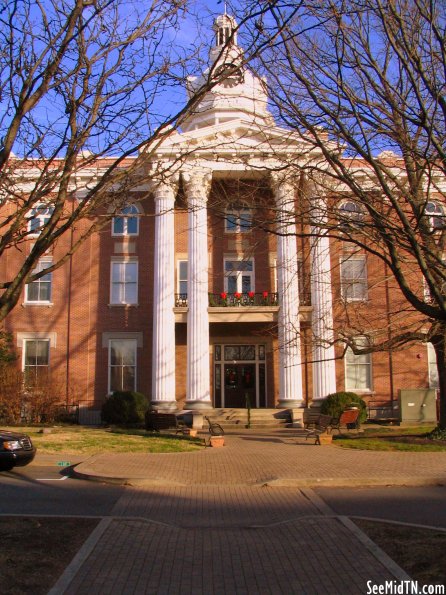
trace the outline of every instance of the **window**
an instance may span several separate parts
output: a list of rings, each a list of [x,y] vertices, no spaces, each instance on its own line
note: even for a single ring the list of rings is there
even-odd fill
[[[48,222],[53,214],[54,208],[50,206],[42,204],[39,204],[30,211],[28,219],[28,230],[31,236],[35,237],[39,235],[42,229]]]
[[[49,355],[50,339],[27,339],[23,341],[23,367],[26,383],[29,385],[35,385],[47,378],[49,367]]]
[[[109,342],[109,394],[118,391],[136,391],[136,357],[137,341],[134,339],[111,339]]]
[[[359,301],[367,299],[367,281],[366,260],[364,255],[350,255],[349,256],[343,257],[341,261],[341,294],[343,299],[347,301]]]
[[[52,273],[47,273],[38,279],[26,285],[25,294],[25,300],[27,303],[44,304],[51,303],[52,283]],[[31,272],[34,274],[44,270],[52,266],[52,260],[48,259],[40,259],[36,268]]]
[[[181,260],[177,262],[177,283],[178,293],[183,296],[187,296],[188,288],[188,260]]]
[[[372,387],[371,380],[371,354],[355,355],[351,349],[347,348],[345,356],[345,386],[346,390],[365,391],[370,391]],[[363,348],[367,346],[369,341],[364,337],[356,337],[355,342],[358,348]]]
[[[429,388],[438,389],[439,387],[438,371],[437,364],[437,360],[435,351],[434,347],[432,343],[427,343],[428,359],[428,372]]]
[[[225,291],[232,293],[247,293],[255,290],[254,285],[254,263],[253,259],[243,260],[233,260],[225,259],[224,263],[225,281]]]
[[[436,230],[443,229],[446,225],[445,217],[445,213],[443,207],[439,204],[435,202],[430,201],[426,203],[425,212],[429,219],[429,225],[432,230]]]
[[[239,206],[230,207],[226,210],[225,223],[225,231],[232,233],[242,233],[250,231],[252,227],[252,214],[251,209],[243,205]]]
[[[134,261],[124,262],[112,262],[111,267],[111,304],[137,304],[138,300],[138,263]]]
[[[341,228],[347,229],[353,227],[359,227],[360,223],[364,220],[364,211],[362,207],[358,204],[350,200],[348,200],[341,203],[339,207],[339,217]]]
[[[128,235],[133,236],[137,236],[139,232],[139,219],[140,211],[136,205],[132,204],[123,208],[118,216],[114,216],[112,224],[112,235],[117,236],[124,236]]]

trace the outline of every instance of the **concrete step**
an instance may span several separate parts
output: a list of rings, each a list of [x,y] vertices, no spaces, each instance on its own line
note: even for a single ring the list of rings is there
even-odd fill
[[[250,426],[258,428],[270,428],[283,427],[291,421],[289,410],[265,409],[251,409],[250,414]],[[202,412],[214,423],[218,423],[226,429],[241,427],[246,427],[248,424],[248,411],[245,409],[230,409],[222,408],[206,412]]]

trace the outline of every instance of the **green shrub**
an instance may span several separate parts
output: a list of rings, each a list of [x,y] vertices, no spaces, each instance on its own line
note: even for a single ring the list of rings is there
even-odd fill
[[[337,419],[347,407],[352,404],[359,406],[360,410],[360,416],[359,418],[360,422],[364,422],[367,417],[367,410],[365,401],[355,393],[351,392],[337,392],[327,396],[324,400],[321,406],[321,413],[329,415]]]
[[[101,415],[102,419],[105,423],[120,425],[125,425],[140,424],[144,422],[144,416],[148,406],[148,402],[145,396],[141,393],[129,391],[116,391],[103,403]]]

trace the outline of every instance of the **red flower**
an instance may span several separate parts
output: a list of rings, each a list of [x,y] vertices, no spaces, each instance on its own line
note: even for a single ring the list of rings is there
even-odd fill
[[[225,300],[227,296],[228,295],[224,292],[221,292],[220,295],[221,299]]]
[[[241,293],[237,292],[236,293],[235,291],[234,296],[236,299],[240,299],[241,297]]]
[[[248,297],[252,299],[255,297],[255,293],[253,291],[249,291],[251,292],[248,292]]]
[[[268,298],[268,291],[264,291],[263,293],[263,297],[264,299]]]

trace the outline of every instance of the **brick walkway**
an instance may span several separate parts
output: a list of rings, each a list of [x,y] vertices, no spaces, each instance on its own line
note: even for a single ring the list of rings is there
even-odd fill
[[[193,453],[109,455],[96,456],[78,466],[78,473],[98,479],[125,481],[131,484],[116,504],[111,517],[102,521],[51,593],[73,595],[96,593],[105,595],[162,594],[224,595],[229,594],[361,594],[367,592],[367,581],[381,584],[386,580],[403,580],[409,577],[346,518],[334,515],[307,485],[341,485],[446,483],[446,453],[385,453],[343,450],[337,447],[317,446],[300,441],[297,445],[288,431],[262,432],[252,431],[226,436],[226,447]]]

